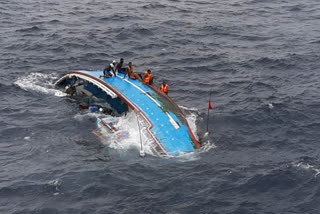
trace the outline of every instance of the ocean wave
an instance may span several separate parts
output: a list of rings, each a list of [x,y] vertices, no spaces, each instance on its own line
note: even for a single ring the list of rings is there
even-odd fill
[[[59,20],[57,19],[53,19],[49,21],[46,23],[54,24],[58,24],[63,23]]]
[[[42,31],[46,30],[37,26],[32,26],[34,27],[25,28],[16,30],[16,32],[29,33]]]
[[[147,9],[162,9],[167,7],[167,6],[158,2],[154,2],[156,3],[149,3],[143,6],[142,7],[142,8]]]

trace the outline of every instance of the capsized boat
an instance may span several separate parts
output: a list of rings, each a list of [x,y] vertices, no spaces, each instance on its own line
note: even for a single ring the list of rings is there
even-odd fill
[[[154,86],[149,86],[138,80],[134,80],[127,77],[125,79],[123,73],[120,73],[116,76],[105,78],[102,71],[92,71],[78,70],[67,73],[56,82],[57,87],[63,87],[72,95],[76,95],[93,97],[104,101],[113,112],[114,115],[120,116],[125,114],[130,111],[135,111],[143,138],[143,144],[150,145],[155,154],[163,156],[173,156],[194,151],[201,146],[190,128],[183,112],[172,99],[160,91]]]

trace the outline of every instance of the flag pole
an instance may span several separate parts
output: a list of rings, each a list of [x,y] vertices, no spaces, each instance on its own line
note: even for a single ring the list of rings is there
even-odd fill
[[[206,131],[208,134],[209,120],[209,113],[210,107],[209,106],[211,101],[211,97],[212,89],[209,94],[208,110],[207,111],[207,131]]]

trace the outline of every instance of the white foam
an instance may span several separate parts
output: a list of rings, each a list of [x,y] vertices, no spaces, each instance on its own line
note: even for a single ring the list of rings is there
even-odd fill
[[[190,112],[190,113],[186,115],[186,119],[188,123],[190,128],[194,135],[197,139],[198,140],[199,140],[199,136],[197,134],[198,130],[197,129],[196,122],[198,118],[198,115],[195,113]]]
[[[271,103],[268,104],[269,109],[273,109],[274,107],[275,106]]]
[[[56,187],[55,188],[55,192],[52,194],[55,196],[60,194],[59,192],[59,188],[62,183],[62,180],[58,178],[59,179],[56,179],[52,180],[47,183],[48,185]]]
[[[186,119],[188,123],[190,128],[194,135],[197,139],[198,140],[199,140],[199,136],[197,135],[198,131],[196,124],[196,121],[200,119],[199,116],[198,112],[199,112],[197,108],[193,108],[187,107],[180,105],[179,106],[180,108],[187,111],[186,115]]]
[[[96,118],[102,115],[99,113],[85,112],[87,113],[83,113],[81,114],[79,113],[74,116],[75,119],[79,121],[82,121],[86,119],[87,118]]]
[[[212,142],[209,140],[206,142],[202,142],[202,146],[198,149],[198,152],[202,153],[203,152],[207,152],[212,149],[215,149],[216,147],[216,145]]]
[[[62,91],[55,89],[54,88],[54,81],[58,78],[57,74],[51,74],[35,73],[31,73],[27,76],[20,76],[15,82],[15,84],[24,90],[29,91],[34,91],[39,92],[45,94],[51,94],[60,97],[65,96],[68,94],[62,92]]]
[[[201,142],[202,146],[194,152],[182,154],[178,156],[181,160],[186,161],[191,161],[196,160],[200,157],[199,154],[204,152],[208,152],[209,150],[217,148],[216,147],[216,145],[209,140],[206,142]],[[185,110],[187,110],[186,118],[189,125],[189,126],[194,134],[198,141],[199,139],[197,125],[196,125],[198,120],[202,120],[203,119],[199,118],[199,113],[197,108],[190,108],[182,106],[178,106],[181,108]]]
[[[196,152],[182,153],[177,156],[173,156],[170,158],[174,158],[178,160],[176,161],[183,162],[188,162],[198,160],[200,159],[200,155],[198,151],[194,151]]]
[[[118,121],[116,125],[115,125],[118,129],[118,131],[112,132],[105,132],[101,137],[101,142],[111,148],[116,149],[114,150],[128,151],[133,149],[137,151],[138,156],[141,146],[139,130],[138,123],[135,112],[131,111],[125,116],[117,117]],[[99,118],[102,115],[99,113],[88,113],[82,114],[77,114],[73,117],[78,121],[82,121],[89,117]],[[151,145],[149,145],[142,134],[143,149],[146,154],[150,155],[154,155],[151,149]],[[124,132],[128,132],[128,138],[123,138],[118,136],[124,133]]]
[[[25,136],[24,139],[25,140],[29,141],[31,138],[30,136]]]
[[[180,105],[179,106],[180,108],[186,110],[191,111],[198,112],[198,109],[194,107],[187,107]]]
[[[301,163],[295,164],[294,165],[294,166],[305,170],[311,170],[315,172],[315,176],[318,176],[320,173],[320,169],[319,169],[314,166],[307,163],[299,162]]]
[[[57,186],[61,185],[62,181],[62,180],[58,178],[59,179],[55,179],[48,182],[49,185],[53,186]]]
[[[149,155],[154,155],[152,151],[152,145],[147,143],[147,139],[145,139],[144,135],[141,135],[141,141],[140,140],[140,135],[137,117],[135,113],[136,112],[130,112],[125,117],[121,117],[119,118],[118,127],[122,127],[118,129],[120,130],[119,131],[114,133],[111,140],[111,145],[112,143],[113,148],[118,148],[119,146],[124,150],[128,150],[131,148],[136,148],[138,152],[139,151],[140,151],[141,146],[141,142],[142,140],[142,147],[145,153]],[[121,130],[127,130],[129,134],[128,138],[123,139],[119,140],[117,136],[118,132],[119,132],[123,131]],[[144,127],[140,127],[141,129]]]

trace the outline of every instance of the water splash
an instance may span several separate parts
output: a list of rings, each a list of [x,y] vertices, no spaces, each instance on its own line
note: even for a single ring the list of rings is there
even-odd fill
[[[198,109],[193,107],[191,108],[183,106],[178,106],[186,112],[186,118],[189,125],[192,131],[197,139],[198,141],[200,138],[200,136],[196,133],[200,133],[198,131],[197,121],[203,120],[202,119],[200,116],[199,111]],[[180,156],[184,159],[186,158],[190,161],[195,160],[199,158],[199,153],[204,153],[216,148],[216,146],[212,141],[206,138],[202,137],[203,139],[207,139],[200,143],[203,145],[195,152],[184,154],[178,155]],[[192,154],[194,153],[195,155],[193,156]]]
[[[116,150],[123,151],[137,150],[137,155],[139,151],[141,146],[139,131],[139,129],[135,112],[129,112],[124,116],[116,117],[116,122],[115,126],[117,130],[113,132],[111,130],[104,132],[100,137],[101,143],[107,146]],[[89,117],[89,118],[93,118],[97,119],[103,115],[96,113],[92,113],[88,112],[83,114],[77,114],[73,117],[78,121],[82,121]],[[154,155],[151,148],[151,145],[147,144],[147,140],[142,136],[143,148],[144,152],[149,155]],[[99,131],[98,126],[96,131]]]
[[[199,153],[207,152],[211,150],[216,148],[216,146],[213,141],[212,143],[209,139],[207,142],[203,142],[202,145],[198,150]]]
[[[54,187],[54,191],[53,195],[56,196],[60,194],[60,190],[59,187],[61,186],[62,182],[62,180],[58,178],[59,179],[56,179],[52,180],[47,183],[48,185]]]
[[[62,91],[55,89],[54,88],[54,82],[58,77],[58,75],[53,73],[49,74],[37,73],[31,73],[27,76],[21,76],[13,83],[18,86],[22,89],[26,91],[33,91],[41,93],[46,94],[52,95],[60,97],[66,96],[67,94],[62,92]]]
[[[310,170],[314,172],[315,172],[315,176],[314,174],[315,177],[319,175],[320,173],[320,169],[315,166],[308,163],[299,162],[298,164],[294,164],[295,167],[300,168],[306,170]]]
[[[198,112],[199,112],[197,108],[190,108],[182,106],[178,106],[182,109],[185,110],[186,114],[186,119],[189,125],[189,126],[197,139],[198,140],[199,140],[199,136],[197,135],[198,131],[196,123],[199,119],[199,116]]]

